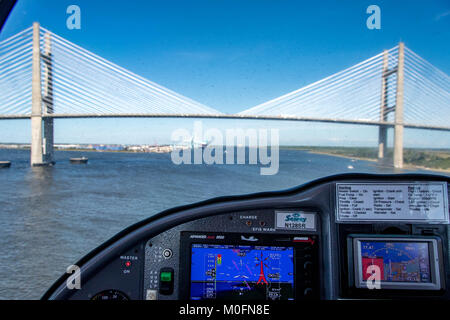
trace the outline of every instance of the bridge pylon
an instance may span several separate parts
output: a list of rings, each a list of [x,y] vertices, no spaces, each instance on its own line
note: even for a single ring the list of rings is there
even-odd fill
[[[53,155],[54,134],[53,133],[53,118],[44,118],[43,115],[53,113],[53,79],[51,45],[50,33],[45,35],[44,46],[44,51],[41,55],[40,36],[40,28],[39,23],[33,23],[33,40],[32,63],[32,104],[31,127],[31,166],[45,166],[54,164]],[[41,60],[44,64],[44,93],[41,89]]]
[[[404,43],[400,41],[398,51],[397,79],[396,95],[395,112],[394,139],[394,168],[403,168],[403,133],[404,129],[403,118],[403,109],[404,87]]]
[[[395,111],[394,138],[393,166],[396,168],[403,168],[403,131],[404,127],[403,120],[403,97],[404,93],[403,89],[404,77],[404,42],[399,42],[397,65],[394,69],[389,69],[388,66],[389,53],[385,50],[383,54],[383,62],[382,79],[381,92],[380,115],[380,122],[384,123],[388,122],[388,117],[389,113]],[[378,157],[380,162],[386,163],[387,137],[387,132],[388,126],[381,124],[379,126],[379,134]],[[389,87],[388,86],[388,77],[394,74],[397,74],[396,95],[395,105],[391,107],[388,106]]]
[[[381,93],[380,116],[380,122],[387,122],[389,110],[388,105],[388,78],[391,73],[389,72],[388,65],[389,54],[386,49],[383,53],[383,63],[382,78]],[[378,158],[380,162],[385,162],[386,153],[387,147],[387,127],[383,125],[379,125],[379,139]]]

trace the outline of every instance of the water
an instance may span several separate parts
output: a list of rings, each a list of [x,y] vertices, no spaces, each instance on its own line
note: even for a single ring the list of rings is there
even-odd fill
[[[85,153],[56,151],[56,166],[48,168],[30,168],[29,163],[29,150],[0,150],[0,160],[12,160],[12,167],[0,170],[0,299],[38,299],[53,282],[64,272],[66,267],[74,263],[85,254],[124,228],[165,209],[218,196],[249,193],[289,188],[326,175],[347,172],[391,173],[394,169],[379,167],[376,163],[308,153],[304,151],[280,150],[280,172],[273,176],[261,176],[257,165],[172,165],[169,154]],[[85,165],[70,164],[69,157],[89,156],[89,163]],[[354,169],[347,169],[350,164]]]

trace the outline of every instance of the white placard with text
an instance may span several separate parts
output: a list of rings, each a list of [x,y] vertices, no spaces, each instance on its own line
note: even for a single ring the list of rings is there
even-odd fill
[[[421,222],[432,222],[449,223],[447,182],[416,182],[412,183],[336,183],[336,206],[337,210],[336,214],[338,222],[355,221],[398,221]]]
[[[276,211],[276,229],[295,230],[303,230],[316,231],[315,213],[308,213],[301,211]]]

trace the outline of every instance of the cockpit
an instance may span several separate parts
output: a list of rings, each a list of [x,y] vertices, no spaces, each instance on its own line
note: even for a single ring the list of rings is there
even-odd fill
[[[24,299],[101,301],[140,300],[139,305],[168,306],[162,316],[169,318],[170,312],[202,318],[206,313],[187,313],[188,306],[209,307],[206,318],[217,315],[282,317],[265,306],[290,306],[299,319],[305,316],[303,307],[338,300],[364,301],[399,300],[450,300],[450,128],[449,1],[408,2],[408,7],[394,1],[372,4],[359,2],[313,1],[32,1],[0,0],[0,259],[0,299]],[[238,312],[218,312],[213,307],[227,305]],[[407,312],[420,309],[412,303]],[[376,308],[357,314],[364,317]]]
[[[344,174],[319,179],[289,190],[219,198],[164,211],[124,230],[77,262],[48,290],[42,299],[59,300],[266,300],[407,299],[449,299],[450,270],[449,243],[449,177],[421,174],[381,175],[361,174]]]

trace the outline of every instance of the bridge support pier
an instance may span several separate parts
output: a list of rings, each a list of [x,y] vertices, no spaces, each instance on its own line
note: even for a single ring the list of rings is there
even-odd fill
[[[403,120],[403,107],[404,85],[404,43],[400,41],[398,52],[397,81],[396,103],[395,108],[395,115],[394,138],[394,168],[403,168],[403,133],[404,129]]]
[[[31,127],[31,166],[45,166],[54,164],[53,157],[53,118],[43,118],[44,113],[53,113],[53,99],[52,76],[52,69],[50,45],[50,36],[46,34],[46,39],[44,47],[44,55],[41,54],[40,45],[40,28],[38,23],[33,23],[33,42],[32,65],[32,104]],[[41,55],[42,56],[45,68],[44,95],[44,99],[42,99],[41,82]]]
[[[387,82],[388,84],[387,77],[389,76],[388,69],[388,52],[386,49],[383,54],[383,61],[382,78],[381,93],[380,116],[380,122],[386,122],[388,113],[387,107],[388,101],[388,91]],[[379,125],[379,138],[378,157],[379,161],[384,163],[386,154],[387,146],[387,127],[383,125]]]
[[[387,127],[382,125],[380,125],[379,128],[379,135],[378,154],[378,160],[383,163],[385,163],[386,159],[385,160],[387,148]]]
[[[403,168],[403,132],[404,128],[403,119],[403,106],[404,84],[404,42],[399,42],[398,57],[397,67],[391,70],[388,69],[388,52],[384,50],[383,61],[380,114],[380,122],[387,122],[389,113],[395,110],[394,139],[393,166],[396,168]],[[380,162],[386,162],[385,158],[387,147],[387,126],[380,124],[379,131],[378,158]],[[387,78],[393,74],[397,74],[396,97],[395,106],[391,107],[388,107],[388,83]]]

